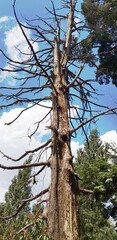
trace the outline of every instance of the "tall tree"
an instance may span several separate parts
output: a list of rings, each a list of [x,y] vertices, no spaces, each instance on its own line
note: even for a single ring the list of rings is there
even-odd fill
[[[103,144],[99,137],[97,130],[93,130],[90,135],[88,143],[85,143],[84,148],[78,150],[78,154],[76,160],[76,170],[82,179],[81,183],[82,189],[89,189],[93,190],[93,194],[88,195],[84,195],[80,194],[78,197],[79,209],[79,222],[81,238],[82,240],[89,239],[97,239],[95,240],[102,239],[116,239],[117,235],[113,225],[109,221],[110,217],[112,217],[116,224],[117,217],[116,215],[117,211],[116,207],[117,185],[117,160],[116,149],[112,149],[112,146],[109,144]]]
[[[18,175],[15,176],[12,181],[7,193],[5,195],[5,203],[1,204],[0,215],[4,216],[5,215],[9,216],[10,215],[14,214],[22,203],[22,200],[26,199],[31,197],[31,168],[25,168],[21,170],[19,170]],[[5,239],[13,239],[14,235],[26,224],[26,221],[28,221],[28,214],[30,211],[30,204],[27,202],[16,217],[15,215],[13,219],[11,219],[1,220],[0,224],[1,224],[0,238],[4,240]],[[25,164],[30,164],[32,159],[32,157],[28,157],[30,158],[26,161],[25,160]]]
[[[21,62],[17,60],[11,59],[1,50],[3,54],[7,59],[9,63],[9,68],[1,68],[2,71],[13,72],[18,73],[16,78],[22,84],[11,88],[2,86],[0,98],[6,102],[0,106],[3,108],[8,107],[13,107],[17,104],[25,104],[26,108],[12,121],[6,124],[11,125],[23,112],[28,110],[36,105],[49,108],[45,104],[46,99],[51,101],[50,112],[39,122],[38,122],[34,132],[29,137],[35,134],[39,126],[40,122],[44,120],[50,113],[50,118],[51,122],[48,128],[51,129],[51,138],[37,148],[27,151],[16,159],[9,156],[2,152],[3,156],[13,161],[19,161],[31,153],[36,152],[40,152],[40,158],[43,151],[50,147],[51,151],[48,161],[44,162],[39,161],[29,164],[14,166],[5,166],[1,164],[0,167],[4,169],[10,169],[34,167],[41,167],[37,172],[38,176],[45,167],[50,167],[51,173],[50,188],[42,191],[35,196],[23,201],[31,201],[42,196],[44,194],[48,192],[47,210],[46,219],[47,217],[48,234],[53,237],[54,240],[79,240],[77,217],[76,196],[76,190],[74,186],[76,179],[73,166],[73,158],[71,150],[71,137],[75,135],[78,129],[81,127],[86,136],[84,126],[89,123],[97,117],[106,113],[116,110],[116,108],[112,109],[103,106],[103,111],[96,114],[91,111],[91,106],[100,106],[89,98],[96,92],[92,85],[92,80],[83,80],[81,74],[87,62],[84,56],[84,61],[82,65],[80,65],[78,56],[73,55],[76,45],[74,42],[74,34],[76,34],[85,27],[80,22],[78,26],[77,5],[77,0],[61,1],[62,7],[57,9],[55,7],[53,2],[51,0],[52,9],[46,9],[50,17],[36,19],[34,25],[34,21],[23,24],[20,22],[16,12],[15,1],[13,6],[15,18],[31,52],[25,53],[25,60]],[[26,33],[29,28],[32,32],[32,36],[30,40]],[[39,50],[35,51],[34,46],[35,41],[39,44]],[[80,107],[76,106],[75,98],[77,100]],[[33,103],[29,106],[26,106],[27,103]],[[80,40],[76,42],[80,45]],[[43,91],[43,98],[41,94]]]
[[[97,49],[97,54],[95,59],[95,63],[97,57],[97,65],[95,65],[97,70],[96,73],[97,80],[102,84],[103,83],[109,83],[110,81],[117,86],[117,72],[116,68],[117,56],[117,1],[115,0],[102,0],[104,1],[97,0],[91,1],[93,0],[84,0],[82,4],[82,13],[84,14],[85,18],[86,25],[88,28],[88,36],[82,47],[84,48],[88,56],[93,48]]]

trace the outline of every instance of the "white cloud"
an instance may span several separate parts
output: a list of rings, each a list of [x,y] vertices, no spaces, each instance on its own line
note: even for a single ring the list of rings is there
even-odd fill
[[[5,32],[6,37],[4,43],[5,41],[5,43],[9,57],[16,61],[24,61],[28,59],[28,55],[24,55],[26,54],[30,54],[30,49],[24,36],[19,26],[17,25],[10,29],[9,31]],[[26,34],[28,39],[32,38],[31,37],[31,31],[30,29],[26,29],[24,30]],[[38,49],[38,44],[35,42],[33,45],[34,50],[37,51]],[[23,53],[25,54],[22,54]]]
[[[0,19],[0,23],[1,23],[5,22],[9,20],[9,17],[7,16],[2,17]]]
[[[24,114],[15,122],[10,126],[5,125],[5,123],[13,120],[24,108],[17,108],[13,109],[8,112],[4,112],[1,117],[0,122],[0,129],[1,137],[0,146],[0,150],[4,152],[8,155],[14,158],[17,158],[27,150],[36,148],[42,144],[43,136],[49,135],[49,131],[44,128],[50,123],[45,121],[49,121],[49,117],[45,119],[43,123],[40,123],[40,127],[37,132],[37,134],[34,138],[34,136],[30,139],[27,135],[32,133],[35,130],[36,124],[34,123],[39,121],[47,114],[48,110],[47,108],[39,107],[40,106],[36,106],[34,107],[29,109],[29,111],[24,112]],[[8,186],[9,186],[14,175],[15,174],[16,176],[17,172],[16,170],[11,171],[5,170],[4,172],[1,168],[0,170],[0,174],[1,178],[0,185],[0,192],[2,193],[0,196],[0,201],[4,200],[4,193],[8,190]],[[6,165],[10,165],[15,163],[12,162],[7,160],[0,155],[0,163]],[[49,101],[45,104],[50,107],[50,105]],[[47,179],[49,175],[47,175],[46,178]],[[19,162],[15,165],[20,164]],[[42,187],[40,184],[40,188]],[[46,158],[46,156],[43,157]]]
[[[0,201],[3,202],[4,201],[4,197],[5,193],[7,190],[7,188],[0,186]]]
[[[8,29],[10,25],[14,22],[14,18],[10,16],[4,16],[0,18],[0,29],[4,28],[2,29]]]
[[[0,82],[2,82],[6,79],[8,78],[8,83],[10,86],[14,86],[16,84],[16,80],[14,79],[17,75],[17,73],[16,72],[4,71],[7,70],[11,70],[11,67],[9,66],[7,66],[3,69],[5,70],[1,72],[0,77]]]
[[[110,144],[114,143],[117,144],[117,131],[113,130],[108,132],[107,132],[103,135],[100,137],[102,141]]]
[[[23,113],[14,123],[9,126],[4,124],[11,121],[19,115],[22,110],[25,110],[25,108],[17,108],[13,109],[8,112],[4,112],[0,120],[0,131],[2,136],[2,140],[0,144],[0,149],[8,154],[11,154],[18,157],[23,151],[32,147],[35,146],[35,140],[38,144],[38,141],[41,142],[43,136],[48,134],[49,132],[50,131],[45,129],[45,125],[49,124],[45,122],[50,119],[49,118],[49,117],[42,122],[44,123],[40,123],[40,127],[37,131],[37,135],[30,140],[29,136],[28,138],[28,134],[30,135],[35,129],[37,125],[36,122],[38,122],[47,114],[48,110],[47,108],[44,108],[36,105]],[[49,101],[45,104],[50,105]],[[18,152],[17,150],[15,151],[18,147]],[[31,106],[30,104],[29,107]]]
[[[4,43],[6,47],[6,51],[9,58],[17,62],[20,62],[25,61],[29,59],[29,55],[31,52],[31,51],[25,38],[23,35],[21,30],[19,26],[17,25],[15,25],[7,31],[5,32],[5,36]],[[0,73],[0,82],[2,82],[7,79],[8,81],[7,80],[8,85],[14,86],[16,83],[15,79],[12,78],[17,76],[17,73],[14,72],[4,71]],[[36,42],[32,42],[31,37],[31,31],[30,29],[26,29],[24,30],[27,37],[30,41],[33,46],[33,47],[36,52],[39,48],[38,43]],[[5,17],[1,18],[1,20],[2,22],[9,19],[8,17]],[[10,66],[5,66],[4,69],[12,69],[12,67]]]
[[[77,141],[78,142],[74,141],[71,141],[71,144],[72,154],[74,158],[77,156],[77,151],[79,147],[79,142]]]

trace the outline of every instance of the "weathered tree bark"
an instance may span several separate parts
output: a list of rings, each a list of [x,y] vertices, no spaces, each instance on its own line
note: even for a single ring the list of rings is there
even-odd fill
[[[51,127],[52,131],[52,153],[50,167],[51,165],[51,182],[49,194],[48,209],[47,219],[49,235],[53,237],[54,240],[79,240],[78,231],[76,201],[76,196],[75,190],[73,185],[74,177],[73,165],[72,163],[73,157],[71,152],[70,141],[71,136],[70,135],[70,128],[68,119],[68,108],[69,110],[68,102],[69,104],[68,94],[66,86],[68,84],[67,79],[67,74],[65,71],[65,67],[67,60],[67,54],[63,50],[63,56],[60,56],[59,43],[59,38],[55,38],[54,61],[54,83],[52,95],[53,99],[52,104],[53,102],[53,115]]]
[[[78,235],[77,216],[76,203],[76,199],[75,192],[73,186],[73,175],[74,177],[73,170],[72,159],[73,159],[70,146],[70,132],[68,118],[68,108],[67,93],[65,90],[60,78],[58,77],[56,80],[55,88],[56,86],[56,93],[54,90],[53,95],[54,100],[53,103],[53,111],[52,130],[53,136],[52,147],[51,170],[51,183],[49,195],[48,214],[48,226],[49,236],[53,236],[54,240],[74,240],[79,239]],[[65,76],[62,76],[62,81]]]

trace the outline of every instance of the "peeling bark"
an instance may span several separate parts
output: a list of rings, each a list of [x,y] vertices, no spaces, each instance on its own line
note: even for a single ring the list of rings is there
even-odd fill
[[[76,199],[75,192],[73,187],[73,183],[71,180],[71,176],[70,172],[74,172],[73,167],[72,161],[73,157],[71,152],[70,141],[70,131],[68,119],[68,97],[64,87],[66,82],[64,74],[60,79],[60,75],[56,75],[55,85],[56,91],[53,90],[53,108],[52,131],[52,156],[50,164],[51,168],[51,183],[49,192],[48,211],[47,218],[49,235],[53,237],[54,240],[74,240],[79,239],[78,235],[77,214],[76,203]]]
[[[66,87],[68,83],[68,78],[67,74],[65,70],[69,55],[71,38],[73,22],[73,18],[76,1],[72,0],[71,3],[68,18],[67,34],[66,35],[65,47],[61,53],[59,46],[59,35],[55,38],[54,55],[54,73],[53,71],[54,79],[54,86],[52,94],[52,101],[53,105],[52,108],[53,112],[53,116],[51,125],[52,133],[52,156],[50,164],[51,170],[51,181],[49,193],[48,210],[47,216],[48,230],[49,235],[53,237],[54,240],[79,240],[78,231],[76,201],[76,197],[73,185],[73,178],[71,178],[71,172],[74,173],[72,161],[73,157],[71,151],[70,143],[71,137],[70,128],[69,124],[68,117],[69,102],[67,89]]]

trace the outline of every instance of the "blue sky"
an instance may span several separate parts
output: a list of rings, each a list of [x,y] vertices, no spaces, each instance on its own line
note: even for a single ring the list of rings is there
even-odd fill
[[[11,1],[5,0],[0,3],[0,34],[1,38],[0,39],[0,48],[6,51],[7,55],[11,57],[15,54],[15,58],[18,58],[18,54],[15,50],[15,46],[13,50],[13,44],[19,47],[20,45],[24,47],[25,48],[26,47],[23,41],[23,40],[17,43],[17,38],[21,36],[15,36],[15,32],[19,33],[18,32],[16,25],[17,27],[14,17],[12,4],[13,6],[13,1]],[[28,19],[32,19],[36,17],[37,15],[41,16],[45,15],[46,9],[45,11],[45,7],[49,8],[51,5],[51,1],[44,0],[40,1],[36,0],[24,0],[26,1],[21,0],[17,0],[16,5],[17,12],[19,17],[22,21],[24,21],[23,17],[26,17]],[[100,85],[96,83],[94,85],[97,90],[98,88],[98,93],[102,95],[98,97],[98,100],[97,100],[99,104],[106,105],[110,107],[116,107],[117,97],[117,89],[114,85],[110,84],[105,86],[106,85]],[[101,135],[108,131],[114,130],[117,131],[117,127],[116,123],[117,117],[113,115],[109,116],[110,117],[105,116],[101,117],[97,124],[94,128],[97,127]],[[7,84],[12,86],[16,84],[17,84],[15,80],[13,80],[12,76],[8,75],[4,73],[4,74],[0,75],[1,77],[1,86],[7,86]],[[83,79],[92,78],[94,79],[95,75],[94,73],[94,69],[88,68],[87,67],[83,74]],[[3,68],[7,65],[6,62],[5,57],[4,59],[0,53],[0,63]],[[54,0],[54,2],[58,7],[60,3],[60,1]],[[79,136],[79,140],[81,144],[82,141],[82,136]],[[14,38],[10,38],[10,34],[12,31],[12,36],[14,36]],[[39,47],[35,45],[35,50]],[[29,37],[32,33],[28,33]],[[80,4],[78,1],[79,7],[80,9]]]
[[[40,144],[46,137],[49,132],[45,128],[46,122],[45,120],[38,132],[38,135],[30,140],[27,136],[28,131],[33,131],[35,126],[33,124],[33,120],[38,121],[47,113],[43,108],[37,109],[36,107],[28,113],[26,113],[14,124],[10,127],[3,124],[13,119],[23,108],[23,107],[4,110],[1,115],[0,124],[0,132],[2,137],[0,143],[0,149],[8,154],[17,156],[23,153],[23,151],[34,148]],[[10,0],[3,0],[0,4],[0,48],[6,51],[9,56],[17,59],[20,57],[14,45],[26,49],[26,44],[19,31],[16,23],[14,18],[12,5],[14,1]],[[24,21],[23,17],[30,19],[35,18],[36,15],[44,16],[45,12],[45,6],[50,8],[50,1],[46,0],[17,0],[17,8],[18,16]],[[113,141],[117,142],[117,116],[113,115],[109,116],[104,116],[100,118],[96,125],[92,125],[92,128],[96,128],[99,130],[101,137],[103,134],[103,140]],[[103,94],[96,100],[99,104],[106,105],[110,107],[117,107],[117,89],[113,84],[105,85],[100,85],[96,83],[94,85],[97,90],[99,94]],[[13,86],[18,83],[11,77],[16,77],[14,76],[0,73],[0,86]],[[72,147],[74,156],[80,143],[81,144],[84,143],[84,138],[79,131],[77,138],[72,141]],[[10,173],[10,175],[8,174],[5,181],[1,183],[0,188],[1,194],[4,193],[13,174]],[[84,79],[90,78],[94,78],[94,70],[92,69],[86,68],[83,74]],[[6,67],[7,65],[6,61],[0,53],[0,67]],[[54,1],[58,6],[61,1],[54,0]],[[31,32],[28,30],[27,34],[30,38]],[[38,49],[38,45],[35,43],[35,49]],[[3,171],[0,175],[3,176]],[[49,102],[46,104],[50,104]]]

